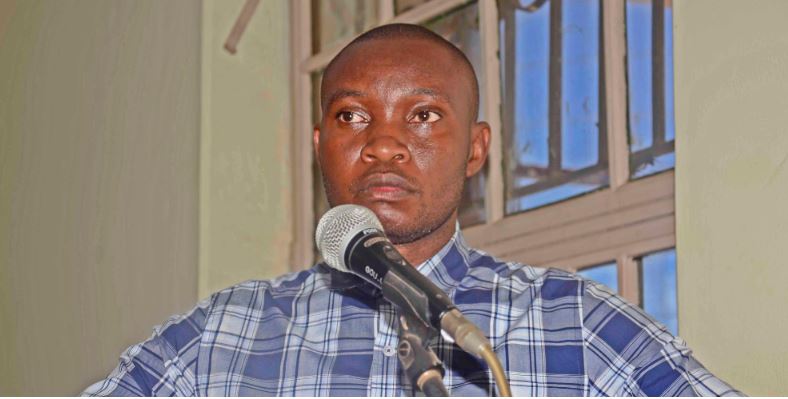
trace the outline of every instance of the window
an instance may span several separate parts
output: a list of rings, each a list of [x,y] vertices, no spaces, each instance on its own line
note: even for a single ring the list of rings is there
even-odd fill
[[[641,288],[639,305],[657,320],[661,322],[674,334],[678,334],[677,302],[676,255],[675,248],[646,255],[640,258],[638,262],[640,270]]]
[[[385,23],[398,22],[421,24],[441,34],[465,52],[475,67],[480,84],[481,116],[491,124],[493,134],[487,166],[479,176],[467,182],[460,219],[466,239],[474,246],[503,258],[538,266],[556,266],[601,281],[630,301],[669,319],[676,306],[655,301],[661,295],[676,295],[668,282],[675,273],[675,259],[663,253],[675,253],[673,163],[672,39],[671,0],[512,0],[486,1],[448,0],[300,0],[292,2],[295,109],[303,110],[295,121],[294,169],[299,173],[295,188],[296,240],[291,258],[295,265],[311,264],[314,224],[321,214],[322,189],[312,159],[311,128],[318,111],[313,102],[321,70],[340,49],[362,30]]]
[[[675,163],[674,148],[674,137],[672,46],[672,9],[659,3],[640,0],[626,0],[627,42],[628,110],[630,162],[630,173],[633,178],[639,178],[673,168]]]
[[[546,2],[540,5],[523,6],[519,0],[505,0],[500,2],[500,24],[503,101],[502,119],[504,147],[510,149],[504,154],[506,193],[506,214],[521,212],[594,191],[609,186],[606,138],[600,101],[603,96],[602,90],[600,33],[601,29],[600,2],[596,0],[581,0]]]
[[[607,264],[593,266],[579,270],[577,274],[583,277],[600,283],[611,289],[614,293],[618,291],[618,275],[615,261]]]
[[[671,248],[642,256],[636,259],[640,279],[639,286],[639,299],[635,304],[641,307],[658,321],[665,325],[674,334],[678,333],[677,301],[676,258],[675,249]],[[609,288],[614,292],[618,292],[618,270],[616,262],[582,268],[577,271],[578,275],[602,284]]]

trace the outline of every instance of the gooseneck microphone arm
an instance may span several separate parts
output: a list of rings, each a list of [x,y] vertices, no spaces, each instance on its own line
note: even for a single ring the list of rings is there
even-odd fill
[[[397,350],[399,360],[412,384],[427,396],[447,397],[449,394],[443,382],[444,370],[441,362],[428,345],[430,339],[436,335],[436,330],[424,324],[419,320],[411,315],[400,311],[399,316],[400,327],[399,332],[399,342]]]

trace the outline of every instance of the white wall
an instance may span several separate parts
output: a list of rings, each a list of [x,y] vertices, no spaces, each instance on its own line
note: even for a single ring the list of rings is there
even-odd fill
[[[289,247],[292,240],[292,179],[290,155],[291,131],[289,64],[289,9],[287,0],[269,0],[260,2],[239,44],[237,53],[233,56],[223,49],[224,42],[246,0],[206,0],[203,5],[202,78],[202,110],[200,236],[199,296],[204,297],[215,291],[248,279],[270,278],[289,271]]]
[[[675,2],[675,80],[677,145],[676,195],[680,333],[695,351],[699,359],[718,375],[749,395],[788,395],[788,288],[788,76],[788,1],[685,0]]]
[[[172,314],[189,310],[197,300],[197,245],[201,3],[192,1],[4,0],[0,2],[0,395],[73,395],[110,372],[124,348],[149,336],[152,328]]]

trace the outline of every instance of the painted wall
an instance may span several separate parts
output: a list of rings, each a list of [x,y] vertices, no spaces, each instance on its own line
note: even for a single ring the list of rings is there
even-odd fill
[[[205,297],[218,290],[248,279],[270,278],[289,271],[289,248],[292,238],[291,132],[291,100],[289,74],[289,6],[286,0],[260,2],[239,44],[237,53],[233,56],[223,49],[224,42],[246,0],[207,0],[203,2],[202,69],[202,110],[200,236],[199,297]]]
[[[733,0],[675,1],[675,78],[677,143],[676,196],[680,332],[703,362],[721,377],[749,395],[788,395],[788,342],[785,338],[788,327],[788,266],[788,47],[787,2],[780,0],[745,2]]]
[[[0,259],[0,395],[74,395],[113,370],[123,349],[150,336],[151,328],[173,314],[189,310],[197,300],[198,178],[200,87],[200,35],[201,3],[191,1],[0,0]]]

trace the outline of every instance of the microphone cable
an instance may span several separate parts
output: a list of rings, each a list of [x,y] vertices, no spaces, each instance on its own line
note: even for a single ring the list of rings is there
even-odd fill
[[[455,308],[443,315],[441,321],[441,328],[447,332],[449,336],[453,338],[456,344],[466,352],[482,359],[486,362],[492,373],[500,395],[504,397],[510,397],[512,396],[508,380],[505,374],[502,364],[494,351],[490,342],[481,330],[474,324],[467,319],[460,311]]]
[[[486,362],[492,373],[500,395],[498,396],[507,397],[511,397],[512,395],[507,377],[506,376],[503,368],[497,356],[489,344],[481,353],[482,359]]]

